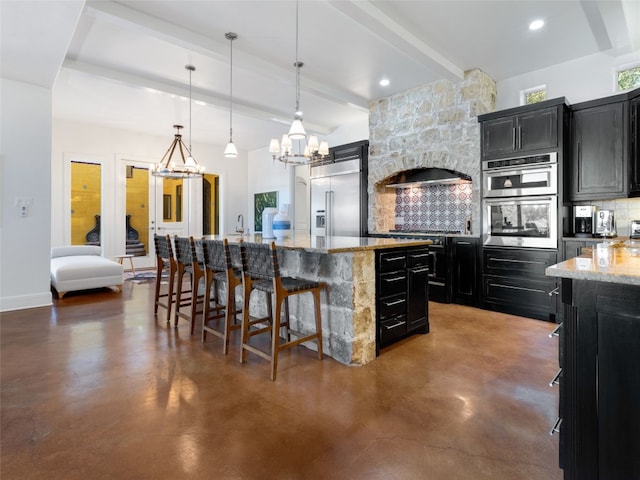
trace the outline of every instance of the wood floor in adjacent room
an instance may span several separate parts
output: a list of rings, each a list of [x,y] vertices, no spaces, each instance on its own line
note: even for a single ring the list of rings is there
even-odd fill
[[[190,337],[188,323],[183,320],[178,329],[166,326],[164,309],[155,319],[152,312],[153,284],[126,283],[122,295],[106,291],[67,295],[52,307],[4,313],[1,319],[1,436],[0,478],[11,479],[393,479],[502,479],[551,480],[563,478],[558,465],[558,438],[548,435],[557,415],[558,391],[547,384],[557,369],[557,339],[548,336],[553,324],[460,306],[430,303],[431,334],[414,336],[383,351],[381,356],[364,367],[347,367],[328,357],[319,362],[314,352],[299,346],[281,356],[277,382],[270,382],[267,362],[252,355],[242,366],[238,361],[238,336],[233,337],[230,355],[223,357],[220,339],[211,336],[203,346],[199,334]]]

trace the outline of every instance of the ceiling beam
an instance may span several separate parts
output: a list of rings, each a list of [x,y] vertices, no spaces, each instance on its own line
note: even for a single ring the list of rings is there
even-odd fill
[[[182,84],[176,83],[160,78],[114,70],[113,68],[66,58],[63,64],[63,68],[106,79],[123,85],[141,90],[148,89],[170,95],[175,95],[189,99],[189,87]],[[238,100],[234,97],[233,108],[233,113],[267,122],[275,122],[281,124],[291,124],[293,114],[289,112],[275,111],[261,106]],[[195,101],[203,102],[208,105],[225,111],[229,111],[229,99],[227,95],[219,94],[192,87],[191,98]],[[309,130],[325,135],[330,134],[333,128],[329,126],[315,123],[305,120],[305,127]]]
[[[131,31],[144,33],[153,37],[198,53],[221,62],[227,62],[228,43],[221,34],[220,39],[216,39],[196,33],[177,25],[148,15],[111,1],[98,1],[90,0],[87,4],[87,14],[113,23]],[[234,68],[247,71],[268,78],[275,80],[280,83],[293,85],[294,77],[290,68],[285,69],[258,56],[243,52],[241,43],[239,41],[234,47]],[[310,79],[306,78],[300,90],[328,101],[345,105],[349,104],[367,111],[369,107],[368,100],[347,90]]]
[[[436,74],[452,81],[461,80],[464,76],[464,70],[446,58],[386,14],[368,0],[349,2],[330,0],[329,3],[337,10],[341,12],[366,29],[373,35],[379,38],[395,48],[399,54],[404,55],[422,65],[426,65],[432,68]]]

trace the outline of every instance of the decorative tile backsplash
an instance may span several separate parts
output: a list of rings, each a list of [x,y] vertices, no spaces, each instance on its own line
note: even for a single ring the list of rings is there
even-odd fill
[[[461,184],[451,185],[436,184],[416,187],[408,187],[396,188],[395,211],[395,230],[440,230],[465,232],[466,222],[472,218],[472,184]]]

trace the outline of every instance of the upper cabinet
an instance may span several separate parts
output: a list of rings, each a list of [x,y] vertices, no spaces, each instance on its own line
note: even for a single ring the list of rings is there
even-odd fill
[[[540,103],[480,116],[479,120],[482,124],[481,128],[482,154],[483,159],[500,158],[531,152],[554,150],[558,148],[558,134],[559,130],[557,105],[565,102],[563,98]]]
[[[571,177],[571,200],[585,200],[611,198],[626,196],[627,178],[627,169],[626,130],[627,106],[626,102],[617,102],[584,108],[580,106],[575,106],[572,114],[571,135],[572,160]]]
[[[640,90],[638,90],[634,98],[631,99],[629,104],[630,122],[630,156],[631,162],[630,185],[630,196],[640,196]]]
[[[623,94],[575,105],[572,109],[571,130],[571,148],[570,201],[614,199],[640,195],[640,163],[638,155],[638,104],[640,89],[627,94]]]

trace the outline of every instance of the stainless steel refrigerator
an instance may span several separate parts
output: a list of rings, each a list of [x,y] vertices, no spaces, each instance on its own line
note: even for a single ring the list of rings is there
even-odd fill
[[[367,204],[366,179],[361,168],[361,160],[360,158],[312,167],[310,175],[311,183],[311,234],[322,236],[353,236],[357,237],[366,236],[367,225]]]

